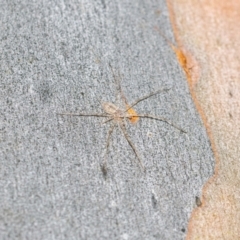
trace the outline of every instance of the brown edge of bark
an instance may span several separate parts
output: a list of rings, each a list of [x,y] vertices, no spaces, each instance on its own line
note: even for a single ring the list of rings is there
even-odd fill
[[[218,175],[219,169],[219,158],[211,129],[204,111],[202,108],[200,103],[197,98],[196,93],[194,90],[194,85],[193,87],[191,76],[187,73],[185,68],[178,59],[179,62],[183,69],[186,74],[186,77],[188,82],[190,93],[194,102],[195,106],[197,110],[200,115],[206,130],[210,141],[215,160],[215,164],[214,173],[204,185],[202,189],[201,206],[197,207],[193,210],[191,215],[189,219],[189,223],[188,225],[186,239],[189,240],[193,238],[193,228],[198,226],[194,226],[194,221],[195,217],[199,214],[201,210],[205,208],[206,204],[205,195],[207,195],[207,192],[210,184],[211,185],[215,181]],[[177,45],[179,46],[183,46],[183,42],[179,39],[181,39],[175,18],[174,9],[171,0],[167,0],[167,5],[169,13],[170,20],[172,27],[174,36],[176,40]],[[185,54],[186,62],[189,58]],[[181,51],[181,47],[177,48]]]

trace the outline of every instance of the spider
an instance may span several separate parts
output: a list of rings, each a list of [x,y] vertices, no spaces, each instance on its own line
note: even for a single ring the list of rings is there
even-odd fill
[[[121,86],[114,73],[112,66],[109,64],[111,70],[117,87],[120,91],[122,100],[126,107],[126,109],[122,109],[110,102],[105,102],[101,103],[104,113],[100,114],[96,113],[56,113],[59,115],[77,116],[86,117],[92,117],[107,118],[103,123],[103,124],[107,123],[112,122],[107,135],[106,150],[103,163],[101,167],[102,172],[105,178],[107,174],[107,167],[106,169],[107,159],[107,155],[110,143],[110,139],[113,131],[116,126],[119,126],[122,132],[128,143],[132,149],[138,160],[138,164],[144,173],[146,170],[143,164],[140,156],[137,149],[128,135],[126,127],[127,119],[132,123],[136,123],[140,118],[148,118],[157,120],[162,121],[168,124],[182,132],[187,133],[185,131],[169,121],[164,118],[146,114],[139,114],[132,108],[139,103],[161,92],[171,90],[169,89],[160,89],[147,95],[140,98],[133,103],[129,105],[121,89]]]

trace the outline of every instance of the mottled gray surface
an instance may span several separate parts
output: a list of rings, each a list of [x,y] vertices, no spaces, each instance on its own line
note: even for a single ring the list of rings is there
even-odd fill
[[[195,197],[200,195],[203,184],[213,174],[213,158],[206,132],[196,111],[190,95],[184,74],[177,62],[173,52],[154,27],[158,26],[172,42],[173,36],[168,17],[167,7],[165,1],[132,1],[128,0],[110,1],[96,1],[80,0],[60,1],[0,0],[0,19],[0,102],[0,159],[0,239],[183,239],[186,234],[188,219],[195,205]],[[157,95],[140,103],[135,108],[138,113],[152,114],[165,117],[186,130],[187,135],[164,123],[149,119],[143,119],[134,125],[129,124],[128,132],[137,148],[147,170],[145,174],[141,172],[135,156],[120,130],[116,129],[112,136],[108,157],[108,172],[105,180],[100,168],[106,148],[106,137],[110,124],[101,125],[102,119],[97,118],[58,116],[56,112],[102,112],[99,101],[115,102],[117,93],[109,63],[112,65],[117,75],[121,76],[121,85],[125,95],[130,103],[154,90],[167,87],[172,90]]]

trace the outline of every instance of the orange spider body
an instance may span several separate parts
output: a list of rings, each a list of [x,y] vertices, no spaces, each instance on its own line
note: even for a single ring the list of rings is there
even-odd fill
[[[133,117],[129,117],[129,121],[134,124],[138,122],[139,120],[139,116],[138,118],[137,113],[133,108],[129,108],[131,106],[127,105],[127,110],[128,108],[127,112],[130,116],[131,116]]]

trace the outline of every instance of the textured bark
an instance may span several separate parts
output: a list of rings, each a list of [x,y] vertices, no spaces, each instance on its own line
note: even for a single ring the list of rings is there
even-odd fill
[[[184,239],[191,211],[198,205],[202,186],[213,173],[214,160],[207,134],[190,95],[184,72],[179,65],[173,50],[156,29],[160,29],[170,41],[174,42],[166,4],[162,1],[132,1],[128,0],[110,1],[80,1],[76,0],[64,1],[1,1],[0,16],[0,47],[1,51],[0,66],[1,87],[0,92],[0,149],[1,166],[0,171],[0,239]],[[102,124],[103,119],[96,116],[64,116],[56,114],[68,112],[102,114],[101,101],[111,102],[124,109],[126,103],[121,101],[119,89],[108,64],[113,68],[129,106],[137,99],[161,88],[171,89],[143,101],[134,107],[133,112],[139,114],[149,114],[166,118],[187,132],[183,133],[177,129],[163,122],[151,119],[141,119],[136,123],[128,122],[127,133],[138,152],[146,169],[146,174],[140,169],[135,155],[120,128],[115,128],[111,137],[107,154],[107,167],[100,166],[105,156],[107,139],[110,123]]]

